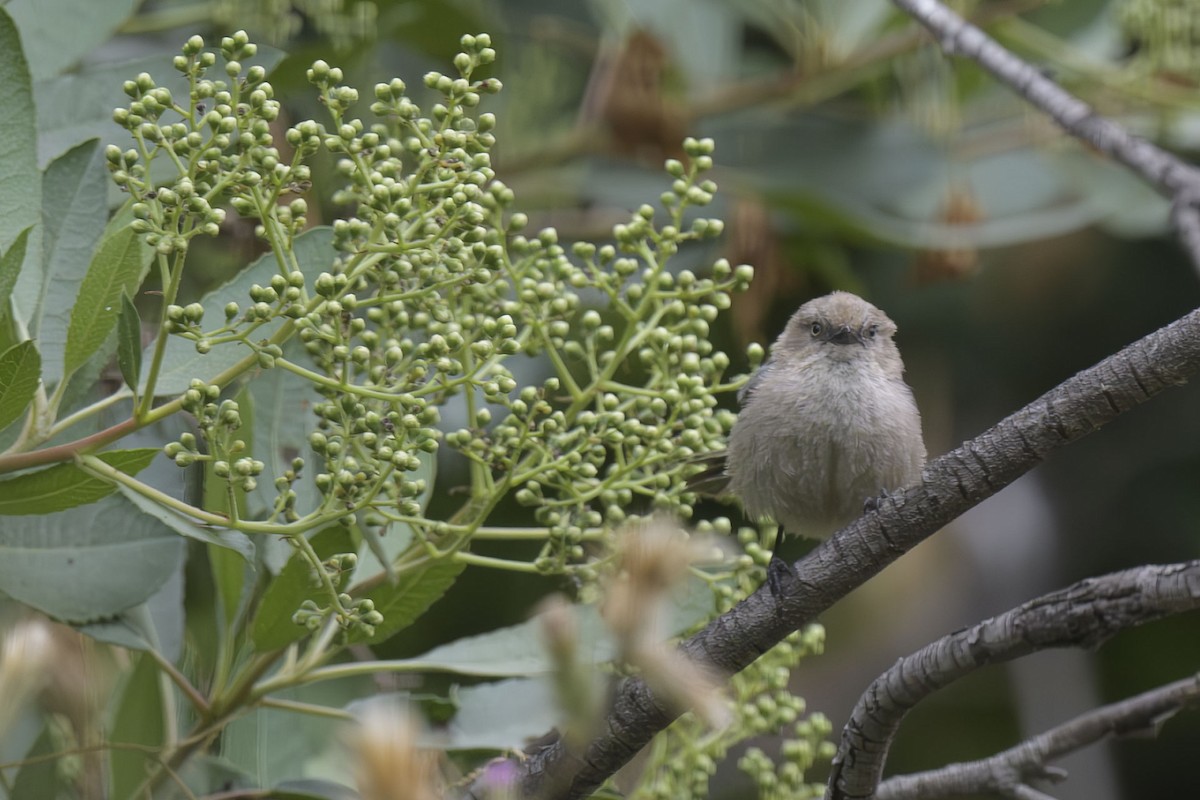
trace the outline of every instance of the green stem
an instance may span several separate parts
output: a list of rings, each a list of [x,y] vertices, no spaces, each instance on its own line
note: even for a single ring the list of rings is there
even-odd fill
[[[135,419],[141,419],[150,413],[155,394],[155,388],[161,368],[169,335],[167,325],[167,310],[175,301],[182,277],[184,258],[182,253],[177,253],[169,272],[169,281],[164,287],[160,322],[146,382],[140,404],[134,414]],[[165,255],[159,255],[159,266],[165,269]]]

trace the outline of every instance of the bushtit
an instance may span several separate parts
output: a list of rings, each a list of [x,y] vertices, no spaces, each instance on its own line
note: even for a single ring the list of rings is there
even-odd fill
[[[739,393],[740,413],[731,433],[722,464],[717,461],[690,482],[697,491],[713,493],[729,490],[740,498],[748,514],[756,518],[771,517],[779,526],[768,575],[771,590],[778,594],[781,577],[792,570],[776,553],[784,532],[823,540],[858,516],[876,495],[917,482],[926,456],[919,415],[910,389],[902,378],[903,364],[893,338],[897,326],[882,311],[851,293],[839,291],[804,303],[793,315],[772,348],[769,358]]]

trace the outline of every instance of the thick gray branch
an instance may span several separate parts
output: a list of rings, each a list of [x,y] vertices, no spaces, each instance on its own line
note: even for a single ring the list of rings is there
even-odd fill
[[[835,800],[916,796],[890,794],[896,784],[889,780],[887,793],[879,785],[889,747],[906,713],[919,702],[962,677],[987,665],[1008,661],[1047,648],[1094,647],[1121,630],[1169,615],[1200,608],[1200,560],[1182,564],[1140,567],[1089,580],[1039,598],[1003,614],[947,636],[906,657],[873,682],[860,698],[846,726],[830,780],[829,797]],[[1045,761],[1067,751],[1057,748],[1075,741],[1066,736],[1049,737],[1049,733],[988,762],[999,771],[990,774],[989,780],[1026,779],[1032,770],[1040,770]],[[976,781],[986,774],[980,767],[967,771],[957,764],[950,773],[940,772],[942,779],[961,787],[965,775]],[[946,796],[928,793],[932,783],[922,776],[923,797]],[[975,792],[998,787],[998,783],[976,784]],[[1074,731],[1086,730],[1074,722]],[[1076,749],[1094,738],[1067,749]]]
[[[779,606],[769,592],[762,589],[680,645],[687,657],[731,675],[745,667],[789,633],[814,619],[817,615],[957,516],[999,491],[1056,450],[1092,432],[1166,388],[1181,384],[1200,370],[1200,310],[1144,338],[1068,380],[986,432],[927,465],[921,485],[882,500],[878,508],[825,541],[795,565],[798,580],[786,587]],[[630,678],[619,685],[602,733],[581,752],[570,752],[561,738],[531,753],[515,767],[521,797],[572,798],[585,796],[626,763],[676,716],[657,700],[642,681]],[[475,793],[482,796],[486,787],[478,786]]]
[[[1146,692],[1120,702],[1095,709],[1008,750],[979,761],[950,765],[944,768],[914,775],[892,778],[881,785],[875,796],[876,800],[929,800],[998,791],[1008,797],[1047,799],[1045,795],[1028,786],[1025,781],[1039,779],[1061,780],[1065,774],[1045,767],[1047,762],[1109,737],[1144,731],[1156,732],[1162,722],[1182,709],[1200,704],[1200,676],[1193,676]]]

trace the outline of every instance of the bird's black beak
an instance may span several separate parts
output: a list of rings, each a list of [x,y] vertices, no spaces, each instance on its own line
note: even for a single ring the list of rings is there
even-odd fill
[[[828,341],[835,344],[846,345],[857,343],[861,343],[861,338],[856,331],[847,326],[843,326],[828,335]]]

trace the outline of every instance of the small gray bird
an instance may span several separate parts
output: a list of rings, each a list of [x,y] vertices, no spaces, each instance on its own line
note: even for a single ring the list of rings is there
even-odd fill
[[[748,514],[756,518],[771,518],[779,525],[775,553],[784,532],[823,540],[861,514],[867,504],[880,494],[911,485],[919,479],[926,455],[919,416],[910,388],[903,380],[903,363],[893,338],[897,327],[886,314],[854,294],[839,291],[807,302],[793,315],[772,348],[769,358],[739,393],[740,412],[729,438],[727,452],[709,460],[709,468],[688,482],[697,492],[715,494],[728,490],[740,498]],[[768,574],[771,590],[778,594],[783,574],[791,574],[791,567],[774,553]]]

